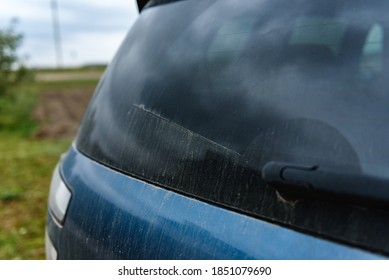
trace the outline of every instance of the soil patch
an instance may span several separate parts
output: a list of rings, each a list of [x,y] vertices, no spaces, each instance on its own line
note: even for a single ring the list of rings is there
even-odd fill
[[[86,108],[94,91],[94,87],[86,88],[78,89],[80,88],[57,90],[48,90],[42,93],[38,104],[33,113],[33,117],[39,124],[39,129],[33,135],[34,138],[43,138],[56,139],[66,137],[71,137],[75,136]]]

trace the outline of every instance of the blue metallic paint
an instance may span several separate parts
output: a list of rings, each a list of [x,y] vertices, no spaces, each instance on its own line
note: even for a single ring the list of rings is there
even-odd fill
[[[48,214],[48,231],[61,259],[236,259],[380,259],[382,256],[308,235],[195,200],[176,193],[135,179],[94,162],[80,153],[73,146],[61,165],[63,179],[72,191],[72,198],[65,222],[61,229]]]

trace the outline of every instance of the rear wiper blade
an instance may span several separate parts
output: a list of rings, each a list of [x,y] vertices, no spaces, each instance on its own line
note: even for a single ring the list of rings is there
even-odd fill
[[[291,197],[296,199],[303,198],[313,198],[334,200],[349,203],[373,207],[389,209],[389,179],[385,179],[358,173],[350,173],[335,169],[328,168],[317,165],[308,166],[296,165],[292,163],[272,161],[266,164],[262,170],[262,176],[264,181],[270,186],[286,197]]]

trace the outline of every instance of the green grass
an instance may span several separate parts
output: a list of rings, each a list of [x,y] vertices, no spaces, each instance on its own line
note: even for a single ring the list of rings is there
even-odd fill
[[[47,199],[51,175],[55,165],[59,159],[59,155],[65,151],[70,146],[71,139],[53,140],[32,140],[8,133],[0,133],[0,178],[3,178],[0,182],[0,259],[40,259],[44,258],[44,232],[46,217],[47,203]]]
[[[74,67],[54,68],[39,68],[33,69],[31,70],[33,74],[45,72],[58,73],[68,73],[84,71],[99,71],[103,72],[106,69],[107,65],[103,64],[99,65],[88,65],[80,67]]]
[[[35,90],[25,88],[25,89],[18,88],[10,90],[6,95],[0,97],[0,132],[7,132],[18,135],[22,136],[26,136],[32,133],[36,129],[37,125],[31,118],[31,112],[35,105],[37,101],[37,91]]]
[[[45,228],[48,194],[52,172],[61,154],[67,150],[71,143],[72,139],[49,140],[45,139],[41,140],[32,138],[31,134],[40,126],[31,119],[32,112],[39,99],[40,93],[44,90],[59,90],[71,87],[83,88],[96,85],[96,81],[76,81],[72,82],[31,83],[22,85],[10,91],[4,96],[0,96],[0,259],[41,259],[45,258],[44,247],[44,232]]]

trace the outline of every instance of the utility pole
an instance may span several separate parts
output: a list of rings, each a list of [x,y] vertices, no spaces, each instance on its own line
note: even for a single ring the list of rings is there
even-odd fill
[[[61,68],[62,66],[63,61],[62,52],[61,38],[60,29],[59,17],[57,1],[55,0],[51,0],[52,19],[53,25],[53,30],[54,40],[56,52],[57,64],[57,68]]]

